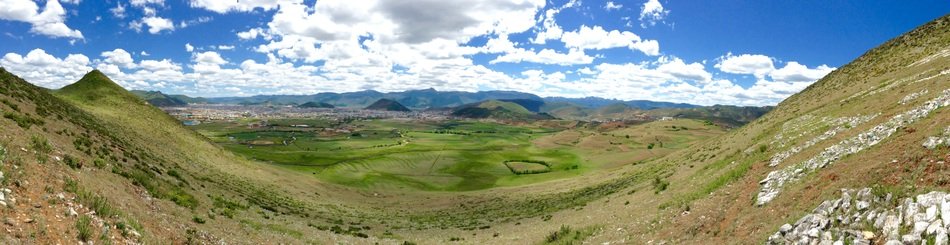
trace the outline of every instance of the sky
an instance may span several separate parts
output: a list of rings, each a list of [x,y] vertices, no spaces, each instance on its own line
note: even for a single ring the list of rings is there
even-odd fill
[[[550,96],[666,101],[697,104],[774,105],[874,47],[931,20],[950,13],[950,2],[933,0],[909,1],[736,1],[616,0],[606,1],[560,0],[319,0],[0,0],[0,66],[39,86],[56,89],[76,81],[84,74],[97,68],[125,88],[205,97],[246,96],[261,94],[304,94],[374,90],[385,92],[432,88],[443,91],[511,90]]]

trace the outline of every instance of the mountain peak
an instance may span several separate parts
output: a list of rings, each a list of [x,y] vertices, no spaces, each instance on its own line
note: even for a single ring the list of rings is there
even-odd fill
[[[63,96],[85,102],[103,102],[122,103],[141,102],[143,101],[113,81],[107,76],[99,70],[92,70],[75,83],[66,86],[58,90],[57,93]]]
[[[407,112],[411,110],[394,100],[384,98],[378,100],[369,106],[364,109],[373,110],[397,111],[403,111]]]

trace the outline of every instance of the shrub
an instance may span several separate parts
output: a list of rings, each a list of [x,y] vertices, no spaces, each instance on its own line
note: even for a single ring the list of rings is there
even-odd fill
[[[194,216],[192,220],[194,222],[199,224],[203,224],[207,222],[202,218],[198,216]]]
[[[579,244],[585,239],[593,234],[596,228],[592,227],[581,229],[574,229],[569,226],[562,225],[560,229],[547,236],[544,241],[544,244]]]
[[[41,153],[49,153],[52,151],[52,147],[44,137],[36,135],[35,135],[31,137],[31,145],[30,145],[33,150],[38,152]]]
[[[664,191],[668,188],[669,184],[670,183],[657,176],[652,183],[653,186],[656,194],[658,194],[663,191]]]
[[[18,112],[20,111],[18,105],[14,104],[8,100],[4,99],[0,99],[0,103],[1,102],[9,107],[13,110]]]
[[[82,167],[82,163],[80,160],[76,159],[70,155],[65,155],[63,159],[63,162],[68,166],[74,169],[81,169]]]
[[[105,167],[106,163],[103,159],[99,158],[96,158],[93,163],[95,167],[101,169]]]
[[[52,147],[44,137],[35,135],[31,137],[31,142],[30,146],[36,153],[36,157],[39,162],[43,163],[47,162],[49,158],[48,154],[52,151]]]

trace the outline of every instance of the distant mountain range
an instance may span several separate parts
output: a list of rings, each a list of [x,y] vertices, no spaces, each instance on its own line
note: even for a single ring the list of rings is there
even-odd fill
[[[473,92],[451,91],[438,91],[434,89],[426,89],[384,93],[372,90],[354,92],[338,93],[327,92],[309,95],[259,95],[247,97],[228,97],[196,98],[183,95],[168,95],[158,91],[144,91],[138,90],[130,91],[157,106],[176,106],[185,103],[249,104],[294,105],[301,105],[309,102],[324,103],[338,107],[360,108],[365,107],[381,99],[391,99],[411,109],[450,108],[490,100],[496,100],[516,103],[534,112],[543,111],[542,107],[550,104],[559,105],[574,105],[589,108],[596,108],[619,103],[634,108],[646,110],[661,108],[693,108],[701,106],[683,103],[662,102],[643,100],[633,100],[627,101],[594,97],[576,98],[554,97],[541,97],[533,94],[513,91],[485,91]]]
[[[543,101],[541,97],[533,94],[509,91],[492,91],[470,92],[448,91],[437,91],[432,89],[384,93],[371,90],[341,93],[321,93],[309,95],[260,95],[248,97],[229,97],[207,98],[208,103],[245,104],[303,104],[309,102],[323,102],[337,107],[360,108],[368,106],[381,99],[387,99],[395,101],[409,108],[416,109],[441,108],[454,107],[487,100],[518,99],[526,99],[538,101]]]
[[[557,97],[545,97],[544,101],[548,103],[563,102],[590,108],[598,108],[610,105],[619,104],[623,104],[633,108],[647,110],[661,108],[691,108],[700,107],[702,106],[683,103],[663,102],[644,100],[631,100],[627,101],[612,99],[608,99],[596,97],[573,98]]]
[[[184,106],[188,104],[199,103],[207,103],[207,100],[203,98],[195,98],[183,95],[168,95],[163,93],[159,91],[154,91],[132,90],[131,93],[147,101],[148,103],[158,107]]]
[[[537,119],[547,117],[577,120],[641,120],[645,118],[676,117],[708,120],[724,126],[740,126],[768,112],[773,107],[704,106],[682,103],[662,102],[643,100],[631,100],[627,101],[594,97],[576,98],[554,97],[542,97],[528,93],[509,91],[482,91],[478,92],[440,91],[426,89],[384,93],[371,90],[341,93],[321,93],[309,95],[261,95],[246,97],[195,98],[182,95],[168,95],[158,91],[130,91],[153,105],[161,107],[182,106],[192,103],[236,104],[253,105],[293,105],[306,108],[360,108],[393,111],[426,110],[450,110],[462,117],[481,118],[487,117],[500,119],[511,118]],[[529,113],[520,113],[525,110]]]

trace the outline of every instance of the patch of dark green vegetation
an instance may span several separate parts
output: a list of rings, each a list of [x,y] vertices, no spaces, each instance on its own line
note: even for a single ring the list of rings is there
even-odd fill
[[[653,188],[655,194],[659,194],[661,192],[665,191],[668,187],[670,183],[666,180],[665,179],[658,176],[656,177],[655,177],[652,183]]]
[[[42,119],[33,117],[29,115],[12,112],[4,112],[3,115],[4,117],[13,121],[20,127],[25,129],[29,129],[34,125],[43,125],[46,123]]]
[[[580,229],[575,229],[569,226],[562,225],[560,229],[554,232],[547,236],[542,244],[569,245],[578,244],[582,244],[584,240],[591,236],[596,232],[597,228],[595,227],[588,227]]]
[[[537,160],[505,160],[503,163],[511,172],[517,175],[535,174],[546,173],[551,171],[551,165],[545,161]],[[544,167],[539,169],[537,168],[534,169],[526,168],[523,169],[513,165],[517,164],[515,163],[519,163],[536,164]]]
[[[63,159],[63,163],[73,169],[81,169],[83,165],[82,161],[72,156],[67,154],[68,155],[64,155]]]
[[[267,229],[267,230],[287,235],[294,237],[299,239],[303,237],[303,233],[299,231],[288,228],[281,225],[275,224],[263,224],[253,221],[245,219],[239,220],[239,222],[253,229],[258,230],[262,230]]]
[[[143,187],[153,196],[157,198],[170,200],[180,206],[195,209],[198,205],[198,200],[180,186],[168,184],[166,182],[159,180],[152,173],[138,169],[131,169],[127,171],[114,167],[112,170],[113,173],[118,174],[133,181],[133,184]]]
[[[220,196],[211,196],[213,203],[213,207],[212,212],[216,213],[223,216],[234,219],[237,211],[243,211],[248,209],[248,206],[225,198]]]
[[[52,147],[49,143],[46,138],[40,135],[32,135],[31,138],[30,147],[35,153],[38,162],[43,163],[47,162],[49,158],[49,155],[52,151]]]

